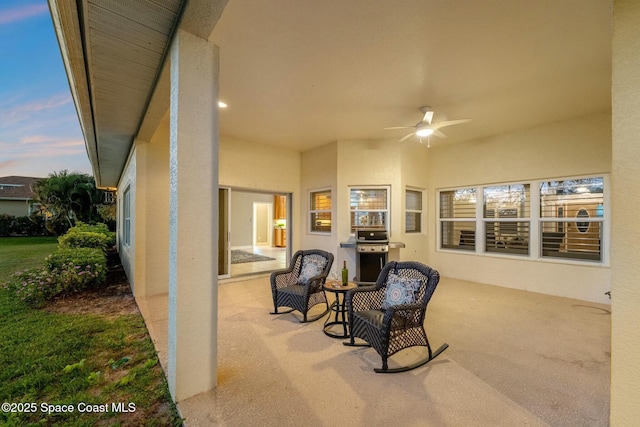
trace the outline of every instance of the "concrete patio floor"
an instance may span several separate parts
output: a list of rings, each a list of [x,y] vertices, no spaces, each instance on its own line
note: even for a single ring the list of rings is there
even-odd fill
[[[380,359],[373,349],[344,347],[341,340],[327,337],[321,330],[325,319],[300,325],[297,313],[270,315],[272,304],[268,276],[219,283],[218,346],[218,389],[177,403],[187,426],[280,426],[293,425],[316,426],[530,426],[607,426],[609,419],[610,358],[610,306],[457,280],[442,278],[428,307],[425,327],[434,350],[446,341],[450,347],[435,360],[413,371],[396,374],[375,374],[372,368],[380,366]],[[139,299],[138,303],[164,367],[167,359],[167,294]],[[415,352],[408,351],[398,357],[411,358]]]

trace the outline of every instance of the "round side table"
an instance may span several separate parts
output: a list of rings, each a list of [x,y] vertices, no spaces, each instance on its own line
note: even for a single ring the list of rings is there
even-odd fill
[[[340,282],[325,282],[324,286],[324,290],[335,294],[335,301],[331,304],[329,316],[325,322],[323,330],[326,335],[333,338],[349,338],[347,313],[346,312],[345,299],[346,293],[348,290],[358,287],[355,283],[350,282],[346,285],[344,285]],[[342,326],[342,334],[333,331],[335,325]],[[334,316],[334,320],[331,320],[331,312],[335,313]]]

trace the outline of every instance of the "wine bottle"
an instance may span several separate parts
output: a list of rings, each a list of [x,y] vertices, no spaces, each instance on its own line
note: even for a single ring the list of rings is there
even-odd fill
[[[346,265],[346,261],[343,261],[342,276],[342,284],[343,286],[347,286],[348,282],[348,270]]]

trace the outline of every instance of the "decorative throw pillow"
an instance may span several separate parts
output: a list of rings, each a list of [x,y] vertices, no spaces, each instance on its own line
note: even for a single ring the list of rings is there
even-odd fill
[[[303,261],[300,273],[298,279],[298,283],[303,284],[307,284],[310,279],[318,275],[323,271],[326,261],[326,260],[322,258],[308,257],[308,256],[303,258]]]
[[[382,304],[382,308],[386,309],[392,306],[404,304],[411,304],[416,302],[421,282],[416,279],[403,278],[391,272],[388,276],[385,299]]]

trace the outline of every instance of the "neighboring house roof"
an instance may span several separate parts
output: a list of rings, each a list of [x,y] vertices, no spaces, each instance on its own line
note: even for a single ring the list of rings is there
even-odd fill
[[[5,200],[29,200],[33,199],[33,194],[30,186],[37,180],[42,178],[17,176],[6,176],[4,177],[0,177],[0,199]]]

